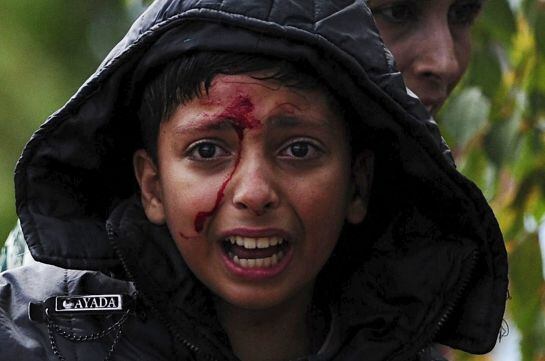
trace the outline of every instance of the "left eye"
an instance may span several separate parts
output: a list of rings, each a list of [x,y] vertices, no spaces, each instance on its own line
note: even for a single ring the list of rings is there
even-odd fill
[[[449,20],[452,24],[471,25],[479,14],[481,10],[482,6],[482,1],[472,1],[474,2],[457,3],[453,4],[449,10],[448,14]]]
[[[290,144],[281,151],[280,155],[284,157],[299,159],[310,159],[315,158],[319,156],[320,150],[316,145],[308,141],[297,141]]]
[[[201,142],[194,145],[189,148],[188,153],[189,157],[195,160],[211,160],[228,155],[228,153],[225,149],[218,145],[214,143],[204,141],[206,142]]]

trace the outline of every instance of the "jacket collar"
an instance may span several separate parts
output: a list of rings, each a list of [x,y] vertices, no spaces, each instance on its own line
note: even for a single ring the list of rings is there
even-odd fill
[[[459,306],[461,296],[467,289],[478,258],[478,252],[471,242],[459,239],[439,240],[434,237],[440,235],[434,225],[422,217],[418,218],[411,214],[413,231],[410,238],[396,239],[394,223],[390,231],[369,247],[354,270],[340,269],[346,256],[343,244],[339,245],[334,256],[319,278],[315,297],[326,299],[337,315],[341,348],[337,359],[342,360],[363,357],[370,361],[403,360],[415,355],[435,340],[448,317]],[[233,359],[227,338],[216,319],[211,294],[192,274],[185,264],[166,227],[152,225],[145,217],[139,200],[136,196],[116,207],[108,221],[109,238],[127,274],[150,308],[182,344],[189,344],[216,359]],[[338,282],[341,274],[347,275],[343,282]]]

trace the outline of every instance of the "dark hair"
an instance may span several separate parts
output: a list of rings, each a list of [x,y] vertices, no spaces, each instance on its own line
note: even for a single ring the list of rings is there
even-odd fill
[[[267,75],[262,77],[254,76],[256,79],[277,81],[283,85],[300,89],[310,89],[323,88],[332,104],[336,104],[335,99],[320,80],[307,71],[301,71],[302,66],[297,66],[285,60],[260,55],[208,51],[189,54],[171,61],[148,76],[149,80],[142,91],[141,101],[137,113],[140,123],[141,136],[144,146],[154,161],[157,161],[157,140],[160,123],[170,118],[176,107],[203,95],[203,91],[207,93],[214,77],[220,74],[233,75],[267,71]]]

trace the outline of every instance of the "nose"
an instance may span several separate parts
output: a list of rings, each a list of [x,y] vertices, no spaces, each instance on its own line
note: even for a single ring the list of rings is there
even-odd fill
[[[248,155],[247,159],[241,159],[233,175],[232,181],[233,193],[232,200],[233,204],[237,209],[248,211],[255,215],[262,215],[271,210],[275,209],[279,203],[279,197],[275,186],[276,182],[272,169],[263,159],[258,153],[252,155]]]
[[[437,82],[439,86],[444,87],[442,90],[447,91],[451,84],[455,84],[463,72],[462,65],[459,60],[456,47],[456,40],[451,30],[447,19],[439,18],[430,19],[431,24],[426,27],[425,37],[421,37],[421,46],[419,50],[419,54],[413,68],[417,76]]]

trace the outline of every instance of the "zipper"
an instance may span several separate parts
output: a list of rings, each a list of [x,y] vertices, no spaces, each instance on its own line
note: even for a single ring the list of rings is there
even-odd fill
[[[130,270],[124,257],[115,240],[118,236],[113,229],[113,226],[109,220],[106,223],[107,236],[114,250],[120,261],[124,271],[129,278],[134,283],[136,291],[138,290],[137,283],[134,276]],[[179,340],[186,348],[195,354],[201,354],[201,349],[183,337],[175,328],[170,321],[165,318],[153,304],[152,302],[148,302],[148,305],[153,311],[167,327],[170,332],[174,335],[175,339]],[[202,355],[207,359],[213,361],[221,361],[206,353]],[[143,296],[145,298],[144,293]]]
[[[467,288],[467,287],[475,269],[478,257],[478,251],[474,250],[471,255],[469,267],[469,269],[464,276],[457,291],[453,297],[447,308],[440,318],[435,327],[431,335],[430,340],[434,339],[437,335],[441,329],[445,322],[446,322],[456,306],[460,298]]]
[[[460,285],[448,304],[445,310],[441,315],[435,325],[432,332],[428,336],[424,337],[425,341],[421,343],[419,342],[415,342],[416,345],[423,344],[426,346],[418,346],[418,352],[416,352],[415,356],[422,354],[426,349],[430,345],[452,313],[457,305],[460,298],[467,288],[467,287],[475,269],[479,254],[478,250],[473,250],[468,261],[469,261],[468,270],[463,276],[460,282]],[[391,359],[391,361],[398,360],[404,360],[409,361],[415,359],[412,357],[395,357]],[[407,354],[413,354],[414,349],[406,353]]]

